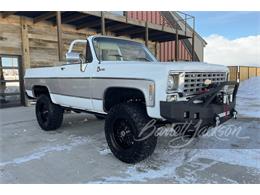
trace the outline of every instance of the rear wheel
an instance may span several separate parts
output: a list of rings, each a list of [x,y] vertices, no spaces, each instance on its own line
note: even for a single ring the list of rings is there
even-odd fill
[[[140,136],[141,132],[150,120],[146,113],[145,107],[141,104],[129,103],[124,103],[116,105],[112,108],[106,118],[105,125],[105,133],[108,144],[113,154],[120,160],[127,163],[136,163],[142,161],[153,153],[157,143],[157,138],[154,134],[154,128],[149,128]]]
[[[40,95],[40,96],[37,100],[36,106],[35,108],[37,120],[39,125],[43,130],[48,131],[55,130],[61,126],[63,119],[63,113],[64,111],[62,107],[58,105],[52,103],[50,97],[47,95]]]

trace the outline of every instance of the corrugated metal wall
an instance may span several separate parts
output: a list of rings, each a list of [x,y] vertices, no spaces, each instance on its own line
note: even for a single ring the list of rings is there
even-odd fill
[[[159,24],[161,25],[166,22],[161,15],[159,11],[128,11],[127,13],[129,18],[138,20],[147,21],[155,24]],[[160,43],[159,48],[159,54],[158,56],[160,61],[173,61],[175,58],[175,41],[170,41],[168,42]],[[191,56],[189,52],[186,49],[182,41],[180,39],[179,44],[179,60],[191,60]]]

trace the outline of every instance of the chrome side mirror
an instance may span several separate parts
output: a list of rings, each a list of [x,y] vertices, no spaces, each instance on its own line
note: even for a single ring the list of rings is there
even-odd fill
[[[75,63],[80,63],[80,69],[83,73],[85,71],[86,67],[86,65],[84,65],[85,59],[83,55],[79,53],[75,52],[67,52],[66,55],[66,59],[68,62]]]
[[[70,52],[66,53],[66,60],[69,62],[80,62],[81,61],[83,56],[82,55],[82,54],[75,52]]]

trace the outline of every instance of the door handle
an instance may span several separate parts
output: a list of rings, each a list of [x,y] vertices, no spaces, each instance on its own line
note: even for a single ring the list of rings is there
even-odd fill
[[[61,67],[61,70],[64,70],[65,68],[66,67]]]

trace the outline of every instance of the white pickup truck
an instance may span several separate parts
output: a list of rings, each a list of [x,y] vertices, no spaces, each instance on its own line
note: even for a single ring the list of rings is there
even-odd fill
[[[218,125],[236,116],[235,105],[236,94],[239,83],[228,81],[228,70],[225,66],[196,62],[158,62],[148,49],[142,44],[134,41],[104,36],[91,36],[84,40],[76,40],[72,42],[66,55],[67,64],[46,68],[35,68],[26,70],[25,77],[25,86],[27,95],[31,98],[37,98],[36,109],[37,120],[41,128],[46,131],[58,129],[62,123],[64,110],[70,110],[95,114],[99,120],[105,117],[105,133],[108,144],[113,154],[123,162],[134,163],[141,161],[153,153],[157,142],[157,137],[154,132],[154,128],[147,125],[152,118],[157,124],[183,123],[188,122],[194,125],[201,120],[203,125],[212,126]],[[74,52],[79,50],[78,45],[83,45],[83,52]],[[191,132],[195,133],[195,127]]]

